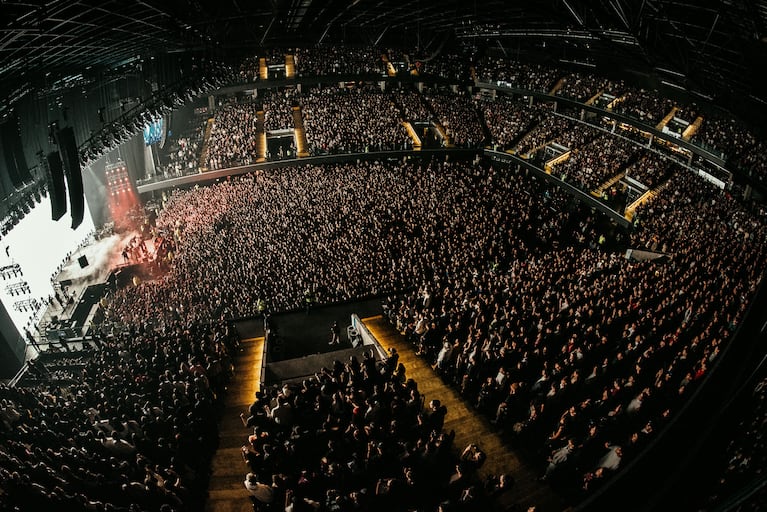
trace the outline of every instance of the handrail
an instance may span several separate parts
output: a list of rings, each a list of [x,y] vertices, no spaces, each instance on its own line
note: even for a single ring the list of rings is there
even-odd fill
[[[259,376],[259,389],[262,390],[266,387],[266,373],[267,360],[269,341],[271,333],[271,329],[268,327],[268,323],[265,318],[264,325],[264,331],[263,352]]]
[[[610,219],[627,229],[631,224],[622,214],[612,209],[604,203],[582,190],[554,175],[545,172],[545,170],[522,158],[516,155],[511,154],[488,149],[484,149],[484,154],[497,162],[518,165],[532,172],[537,176],[549,182],[554,184],[567,193],[579,200],[607,215]]]
[[[593,105],[589,105],[564,96],[551,95],[541,91],[522,89],[511,86],[478,81],[474,84],[478,87],[510,92],[527,96],[532,96],[540,99],[553,100],[568,106],[582,109],[605,117],[609,117],[624,124],[628,124],[642,131],[650,133],[654,136],[677,145],[724,167],[725,159],[723,154],[717,154],[700,146],[664,133],[652,126],[630,116],[607,110]]]
[[[441,148],[437,149],[422,149],[416,152],[412,149],[388,151],[378,151],[359,153],[340,153],[279,160],[230,167],[161,180],[143,184],[136,186],[139,194],[157,191],[195,183],[211,182],[224,177],[245,174],[258,170],[267,170],[290,166],[343,162],[349,161],[400,158],[410,155],[417,157],[424,157],[447,154],[462,156],[476,155],[482,150],[478,148]]]

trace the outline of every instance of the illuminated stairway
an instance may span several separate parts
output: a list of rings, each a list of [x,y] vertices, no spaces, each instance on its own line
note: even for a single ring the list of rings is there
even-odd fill
[[[214,118],[209,118],[206,123],[205,131],[204,135],[202,148],[198,165],[200,172],[203,172],[208,170],[207,164],[209,151],[209,142],[212,131],[213,124],[214,122]]]
[[[688,141],[695,135],[704,121],[702,116],[697,116],[694,122],[687,127],[682,134],[682,140]]]
[[[541,144],[531,149],[525,153],[518,155],[522,158],[527,159],[531,158],[534,154],[545,147],[547,147],[545,146],[551,142],[552,141],[548,141]]]
[[[293,112],[294,126],[295,126],[294,133],[297,151],[297,156],[300,158],[309,156],[307,139],[306,137],[301,107],[296,106],[292,107]]]
[[[295,72],[295,60],[293,54],[286,54],[285,57],[285,70],[286,78],[295,78],[296,73]]]
[[[387,55],[382,53],[381,58],[384,63],[385,63],[388,76],[392,77],[396,76],[396,71],[394,67],[390,61],[389,60]]]
[[[605,89],[602,89],[586,101],[585,104],[590,106],[594,104],[599,97],[603,94],[604,90]]]
[[[259,163],[266,161],[267,143],[265,128],[265,114],[262,109],[257,111],[256,136],[256,145],[257,157],[256,162]]]
[[[626,97],[625,95],[623,96],[617,97],[610,102],[605,108],[608,111],[612,111],[616,106],[625,101]]]
[[[549,160],[545,163],[544,168],[545,172],[552,175],[553,168],[558,164],[565,162],[571,157],[572,151],[566,151],[560,155]]]
[[[629,222],[633,221],[636,209],[643,204],[651,200],[661,193],[662,190],[667,187],[670,180],[668,180],[652,190],[649,190],[632,203],[625,208],[624,216]]]
[[[420,150],[422,145],[421,139],[415,131],[411,123],[407,121],[403,121],[402,124],[410,137],[413,143],[413,150]]]
[[[442,124],[436,121],[432,121],[432,124],[439,135],[442,139],[445,147],[455,147],[451,140],[447,133]]]
[[[260,59],[259,57],[259,78],[263,80],[269,79],[268,78],[268,70],[265,57],[261,57]]]
[[[598,198],[602,197],[603,193],[619,181],[625,176],[625,172],[620,172],[605,182],[598,188],[590,192],[591,195]]]
[[[449,385],[432,369],[428,360],[415,354],[413,345],[395,330],[385,317],[379,316],[361,319],[364,325],[385,350],[395,348],[399,355],[399,361],[405,367],[408,378],[414,379],[424,400],[439,399],[448,411],[443,430],[455,432],[452,448],[455,453],[472,443],[477,443],[488,456],[476,473],[477,480],[482,481],[490,475],[510,474],[514,476],[514,484],[503,501],[497,501],[494,506],[478,507],[470,509],[480,511],[503,510],[516,510],[509,507],[509,503],[536,503],[536,511],[543,512],[570,510],[565,508],[560,498],[551,489],[548,484],[539,480],[541,470],[534,465],[529,465],[526,458],[511,443],[507,443],[483,414],[479,414],[473,404],[464,398],[456,388]]]
[[[672,109],[661,121],[656,127],[657,130],[660,131],[665,127],[668,122],[672,120],[678,110],[678,107],[674,106]]]
[[[210,480],[204,512],[253,512],[253,505],[247,498],[247,492],[243,486],[243,476],[248,470],[244,462],[241,449],[244,441],[253,430],[245,428],[240,417],[240,413],[247,413],[262,380],[263,359],[266,355],[264,347],[264,337],[241,339],[241,350],[234,353],[233,361],[236,371],[227,386],[228,391],[225,396],[221,418],[218,425],[218,445],[210,466]]]
[[[560,78],[549,92],[548,94],[552,96],[564,86],[565,82],[566,81],[564,77]]]

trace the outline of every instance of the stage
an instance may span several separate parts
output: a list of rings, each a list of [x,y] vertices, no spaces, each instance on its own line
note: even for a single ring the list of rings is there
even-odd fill
[[[59,271],[51,280],[53,293],[50,301],[39,318],[35,335],[42,349],[49,349],[53,344],[59,345],[58,340],[62,336],[68,339],[77,339],[86,335],[92,321],[97,314],[100,300],[120,286],[130,282],[130,276],[139,274],[145,276],[147,272],[141,271],[154,259],[156,252],[153,238],[142,240],[138,232],[132,231],[127,233],[115,234],[97,239],[92,237],[67,258]]]

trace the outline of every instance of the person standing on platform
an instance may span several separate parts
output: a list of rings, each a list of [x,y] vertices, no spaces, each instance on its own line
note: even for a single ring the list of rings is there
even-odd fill
[[[263,298],[259,297],[256,302],[257,314],[266,316],[266,302]]]
[[[305,306],[306,314],[308,315],[316,299],[313,291],[307,288],[304,293]]]
[[[340,329],[338,325],[338,322],[336,320],[331,327],[331,339],[329,343],[329,345],[340,344]]]

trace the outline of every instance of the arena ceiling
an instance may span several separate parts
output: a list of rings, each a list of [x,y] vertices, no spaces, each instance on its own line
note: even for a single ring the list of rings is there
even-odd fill
[[[194,52],[215,58],[225,58],[256,47],[327,44],[416,46],[436,53],[448,42],[476,46],[491,45],[518,55],[530,48],[550,53],[557,59],[611,67],[625,65],[641,72],[654,72],[669,81],[714,95],[729,91],[767,104],[764,68],[767,64],[767,0],[282,0],[0,0],[0,93],[10,102],[29,88],[54,87],[90,71],[107,69],[152,56]]]

